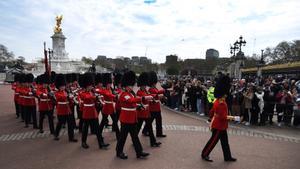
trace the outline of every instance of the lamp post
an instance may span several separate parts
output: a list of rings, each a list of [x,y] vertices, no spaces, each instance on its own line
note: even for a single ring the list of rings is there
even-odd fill
[[[50,74],[51,72],[51,59],[53,56],[53,49],[52,51],[49,47],[48,49],[49,61],[49,67],[48,70]]]
[[[257,64],[257,77],[260,78],[261,78],[262,74],[262,70],[261,69],[264,64],[265,64],[264,59],[264,58],[263,54],[264,50],[261,50],[261,57]]]
[[[230,47],[232,56],[234,60],[235,65],[234,70],[234,77],[238,79],[241,79],[241,72],[240,68],[244,65],[243,62],[243,61],[245,57],[243,52],[242,51],[242,46],[244,46],[246,45],[246,41],[244,40],[242,36],[240,36],[238,40],[237,39],[233,46]],[[238,50],[238,51],[236,54],[235,52]]]

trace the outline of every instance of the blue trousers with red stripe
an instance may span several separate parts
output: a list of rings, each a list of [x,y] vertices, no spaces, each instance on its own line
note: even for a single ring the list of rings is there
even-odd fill
[[[220,139],[223,152],[224,160],[226,160],[232,158],[229,144],[228,143],[228,139],[227,130],[222,130],[212,129],[212,135],[211,137],[207,143],[202,151],[201,157],[202,155],[203,159],[205,157],[209,157],[209,155],[215,146],[218,142]]]

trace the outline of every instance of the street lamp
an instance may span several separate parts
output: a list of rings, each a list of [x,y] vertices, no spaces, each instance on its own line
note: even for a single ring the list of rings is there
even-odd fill
[[[264,58],[263,54],[264,50],[261,50],[261,57],[257,64],[257,75],[259,79],[262,75],[262,72],[261,67],[265,64],[264,59]]]
[[[233,46],[230,47],[230,52],[232,55],[233,60],[234,58],[235,65],[234,70],[234,74],[235,78],[236,78],[240,79],[241,77],[241,73],[240,68],[244,66],[243,61],[245,57],[243,52],[242,51],[242,46],[244,46],[246,45],[246,41],[244,40],[242,36],[240,36],[239,39],[234,42]],[[238,51],[236,54],[235,52],[238,50]]]
[[[48,49],[49,61],[49,72],[51,72],[51,59],[53,56],[53,49],[52,51],[49,47]]]

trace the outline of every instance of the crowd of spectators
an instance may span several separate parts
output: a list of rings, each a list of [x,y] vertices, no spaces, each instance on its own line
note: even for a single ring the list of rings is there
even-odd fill
[[[274,123],[279,126],[287,125],[288,126],[300,126],[300,83],[299,79],[293,78],[285,78],[281,76],[271,76],[263,78],[247,77],[240,80],[232,79],[232,85],[226,101],[228,105],[230,115],[238,116],[242,117],[240,123],[246,125],[260,125],[262,126],[268,124],[273,125]],[[200,116],[208,116],[210,108],[211,108],[215,99],[213,95],[215,79],[219,77],[217,76],[213,79],[205,79],[201,77],[181,76],[171,76],[161,79],[161,85],[166,91],[164,104],[169,107],[176,110],[186,112],[194,112]]]

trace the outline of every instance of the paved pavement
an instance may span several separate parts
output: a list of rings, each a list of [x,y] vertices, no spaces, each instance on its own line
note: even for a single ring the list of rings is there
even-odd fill
[[[167,108],[163,108],[163,118],[164,130],[167,135],[167,138],[158,138],[162,143],[161,148],[150,148],[148,137],[140,136],[141,141],[145,151],[151,153],[149,158],[142,160],[136,159],[130,137],[127,140],[124,151],[129,155],[129,160],[120,160],[115,157],[115,147],[116,143],[115,136],[109,129],[105,130],[104,136],[106,141],[111,144],[108,150],[98,150],[95,136],[90,135],[88,138],[89,149],[85,150],[80,147],[80,143],[69,143],[65,131],[58,142],[54,141],[47,128],[45,133],[39,135],[38,130],[34,130],[30,128],[24,128],[24,124],[15,118],[14,109],[12,99],[12,93],[9,86],[0,85],[0,168],[7,169],[38,169],[42,168],[51,169],[75,169],[84,168],[88,169],[99,168],[109,168],[113,169],[118,168],[131,169],[135,168],[156,169],[167,169],[171,168],[176,169],[185,169],[189,168],[194,169],[204,169],[208,168],[217,169],[225,168],[240,169],[251,169],[256,168],[265,169],[293,169],[299,168],[300,154],[300,133],[299,129],[291,128],[281,128],[269,126],[263,127],[248,127],[240,125],[231,125],[228,131],[229,135],[229,141],[232,153],[238,160],[236,163],[227,163],[223,161],[222,152],[219,142],[210,157],[215,161],[212,163],[208,163],[201,160],[200,153],[210,136],[210,132],[204,118],[195,116],[193,114],[176,112]],[[80,140],[80,134],[76,133],[76,137]]]

